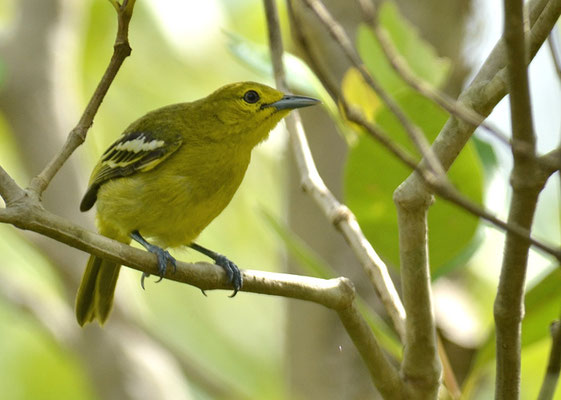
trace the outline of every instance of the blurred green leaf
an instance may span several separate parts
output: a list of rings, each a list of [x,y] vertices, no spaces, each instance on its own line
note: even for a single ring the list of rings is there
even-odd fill
[[[531,351],[532,346],[543,340],[550,341],[549,325],[555,320],[559,319],[561,315],[561,275],[559,268],[554,267],[547,275],[525,294],[525,314],[522,324],[522,360],[526,359],[526,351]],[[486,372],[495,362],[495,343],[496,339],[494,325],[492,330],[484,344],[479,349],[466,383],[464,393],[470,398],[469,394],[475,392],[480,380],[485,378]],[[539,375],[545,372],[547,356],[541,358],[544,364],[539,366]]]
[[[498,160],[494,149],[492,145],[488,142],[474,135],[472,138],[472,142],[477,152],[478,156],[481,161],[484,168],[485,174],[487,178],[491,177],[498,165]]]
[[[550,336],[549,326],[553,321],[561,318],[561,270],[557,267],[552,267],[553,269],[538,283],[528,291],[525,297],[525,315],[522,326],[522,346],[528,346],[544,338]]]
[[[357,216],[366,235],[383,258],[396,268],[399,264],[397,214],[392,198],[394,190],[412,172],[384,148],[368,136],[362,135],[356,142],[352,142],[345,173],[345,192],[346,200]],[[356,32],[359,52],[371,74],[397,103],[409,119],[421,129],[431,143],[448,118],[448,114],[436,105],[413,90],[395,73],[382,51],[373,33],[364,25]],[[429,253],[433,278],[465,263],[481,243],[481,238],[475,236],[479,220],[449,203],[437,199],[429,212],[429,228],[430,232]],[[420,38],[414,28],[400,16],[396,6],[385,1],[380,10],[380,22],[387,31],[396,48],[418,77],[435,86],[442,84],[447,78],[450,62],[437,56],[434,50]],[[377,124],[399,145],[420,159],[420,155],[398,120],[385,105],[380,103],[374,91],[364,84],[359,89],[360,81],[353,77],[357,72],[351,67],[342,82],[355,82],[343,86],[345,98],[361,109],[366,118]],[[462,193],[477,203],[482,201],[483,180],[481,163],[471,143],[460,154],[450,170],[448,176],[452,184]]]
[[[393,192],[400,183],[412,172],[372,138],[362,135],[350,150],[345,171],[345,193],[348,204],[355,213],[366,235],[383,258],[395,267],[399,265],[397,214],[392,198]],[[430,209],[428,218],[430,231],[429,252],[433,278],[458,265],[463,264],[480,242],[475,235],[479,223],[476,218],[453,205],[439,198]],[[450,181],[458,190],[471,199],[480,203],[482,198],[482,168],[473,147],[468,143],[453,165],[448,174]],[[411,120],[419,126],[430,140],[434,139],[446,120],[447,114],[438,107],[415,92],[407,91],[396,97],[398,103]],[[384,106],[376,117],[377,123],[389,133],[394,141],[405,148],[414,151],[409,139],[396,117]]]
[[[2,333],[2,339],[0,343],[0,386],[3,399],[19,400],[34,399],[50,400],[61,399],[94,399],[93,389],[84,370],[75,355],[55,342],[24,312],[5,303],[0,300],[0,329]]]

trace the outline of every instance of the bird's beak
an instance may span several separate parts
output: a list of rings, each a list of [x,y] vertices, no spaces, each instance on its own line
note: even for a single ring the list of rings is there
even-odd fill
[[[320,101],[314,98],[304,96],[290,95],[284,95],[281,99],[273,103],[265,105],[261,108],[269,107],[273,107],[277,110],[293,109],[311,106],[320,103]]]

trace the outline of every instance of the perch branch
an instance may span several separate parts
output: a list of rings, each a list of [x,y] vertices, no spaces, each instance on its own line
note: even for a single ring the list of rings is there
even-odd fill
[[[86,230],[61,217],[46,211],[35,199],[24,197],[14,202],[10,207],[0,209],[0,222],[11,224],[18,228],[36,232],[78,249],[149,274],[158,275],[157,261],[155,255],[132,247]],[[329,280],[286,274],[243,270],[244,291],[272,295],[276,295],[315,302],[336,310],[348,308],[354,299],[354,289],[352,284],[347,278],[338,278]],[[167,271],[164,278],[193,285],[203,290],[222,289],[230,289],[231,285],[222,269],[213,264],[202,262],[191,264],[178,261],[177,272]]]

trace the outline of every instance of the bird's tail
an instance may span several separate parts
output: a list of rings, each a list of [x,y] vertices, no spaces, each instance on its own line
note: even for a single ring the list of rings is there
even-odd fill
[[[115,289],[121,266],[113,262],[91,255],[89,259],[77,294],[76,303],[76,316],[78,323],[82,326],[87,323],[97,319],[100,325],[105,322],[112,308]]]

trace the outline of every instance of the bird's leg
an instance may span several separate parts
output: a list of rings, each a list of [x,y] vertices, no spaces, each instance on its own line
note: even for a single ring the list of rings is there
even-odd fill
[[[175,273],[176,269],[176,262],[175,257],[171,256],[169,252],[155,245],[151,244],[144,239],[141,235],[137,229],[130,234],[131,238],[140,244],[148,251],[156,255],[158,262],[158,270],[160,278],[157,282],[160,282],[163,278],[165,274],[167,268],[167,264],[170,263],[173,267]],[[150,275],[144,271],[141,278],[141,285],[144,290],[144,279]]]
[[[220,254],[208,249],[201,246],[195,243],[191,243],[189,247],[209,257],[214,260],[216,265],[218,265],[223,268],[226,272],[230,283],[232,283],[234,290],[233,294],[229,297],[234,297],[241,288],[243,284],[243,280],[242,275],[239,269],[236,264],[231,261],[226,257]]]

